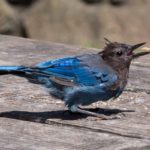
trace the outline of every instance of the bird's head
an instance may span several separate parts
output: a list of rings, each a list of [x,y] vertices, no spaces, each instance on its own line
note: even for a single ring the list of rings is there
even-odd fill
[[[110,62],[111,63],[115,62],[117,63],[124,64],[128,66],[129,66],[132,59],[137,58],[139,57],[150,53],[150,50],[148,50],[142,49],[144,50],[138,53],[135,52],[135,50],[141,46],[142,46],[146,43],[144,42],[145,43],[141,43],[134,45],[130,45],[122,43],[115,42],[111,42],[107,39],[105,37],[106,42],[106,46],[102,52],[99,53],[102,55],[103,59]]]

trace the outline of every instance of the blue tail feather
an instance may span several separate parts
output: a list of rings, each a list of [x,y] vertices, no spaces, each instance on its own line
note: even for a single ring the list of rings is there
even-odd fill
[[[8,74],[11,73],[9,74],[17,72],[21,72],[27,67],[19,66],[0,66],[0,75],[3,74]]]

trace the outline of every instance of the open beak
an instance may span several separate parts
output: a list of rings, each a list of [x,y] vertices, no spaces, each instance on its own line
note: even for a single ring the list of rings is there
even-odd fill
[[[144,45],[145,44],[147,43],[144,42],[142,43],[140,43],[132,46],[131,50],[132,48],[132,52],[133,51],[138,48]]]
[[[133,58],[137,58],[137,57],[145,55],[150,53],[150,48],[146,47],[143,48],[139,51],[140,50],[136,51],[135,52],[136,49],[144,45],[145,44],[147,43],[144,42],[142,43],[138,43],[140,44],[133,45],[131,49],[133,53]]]

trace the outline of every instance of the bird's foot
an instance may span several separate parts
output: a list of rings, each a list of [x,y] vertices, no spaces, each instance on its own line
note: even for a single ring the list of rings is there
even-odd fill
[[[122,117],[118,115],[114,116],[108,116],[101,114],[100,114],[93,112],[82,109],[79,107],[75,105],[74,105],[70,107],[71,112],[84,114],[87,115],[93,116],[97,117],[102,120],[106,120],[119,119]]]

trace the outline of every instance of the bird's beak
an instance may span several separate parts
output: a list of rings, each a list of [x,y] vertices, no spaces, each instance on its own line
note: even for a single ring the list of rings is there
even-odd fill
[[[133,51],[138,48],[144,45],[145,44],[147,43],[144,42],[142,43],[141,43],[134,45],[131,47],[132,51]]]
[[[142,43],[141,43],[134,45],[131,47],[131,51],[133,52],[133,58],[137,58],[137,57],[145,55],[150,53],[150,48],[146,47],[143,48],[139,51],[134,51],[141,46],[142,46],[147,43],[144,42]]]

